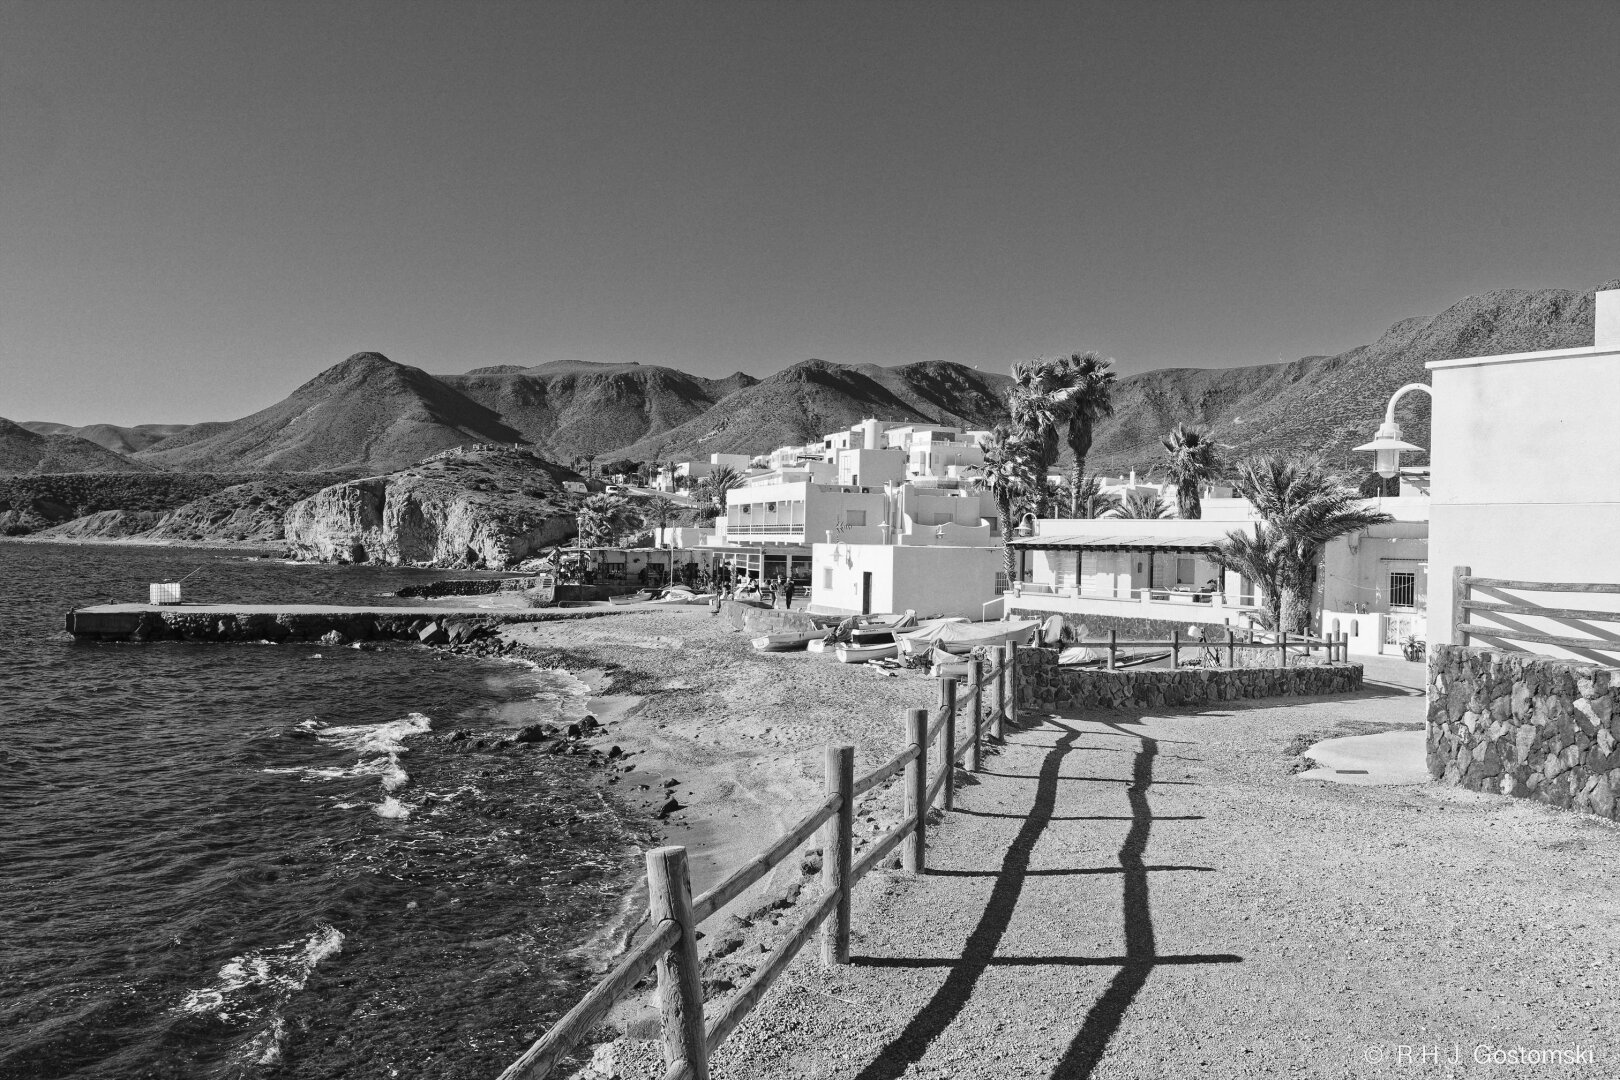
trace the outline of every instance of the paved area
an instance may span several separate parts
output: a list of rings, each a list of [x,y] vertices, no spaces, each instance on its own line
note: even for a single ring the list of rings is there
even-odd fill
[[[1620,830],[1596,819],[1439,786],[1355,787],[1303,779],[1291,772],[1300,749],[1325,737],[1408,729],[1422,721],[1422,696],[1393,676],[1350,698],[1245,703],[1206,709],[1039,717],[1010,735],[932,837],[928,873],[874,872],[857,890],[853,965],[827,971],[809,948],[715,1059],[716,1077],[911,1077],[1376,1076],[1620,1076],[1620,927],[1611,882],[1620,858]]]
[[[1350,736],[1317,742],[1306,749],[1303,757],[1320,765],[1299,774],[1301,780],[1318,780],[1359,785],[1406,785],[1425,784],[1430,781],[1426,761],[1426,736],[1424,730],[1401,730],[1357,736]]]

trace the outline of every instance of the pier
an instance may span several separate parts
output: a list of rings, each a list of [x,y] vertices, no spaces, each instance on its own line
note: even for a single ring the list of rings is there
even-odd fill
[[[128,603],[87,606],[66,613],[64,629],[78,639],[105,641],[142,641],[175,640],[222,642],[248,641],[349,643],[357,641],[412,640],[430,644],[455,644],[485,635],[501,625],[596,617],[613,613],[611,609],[573,610],[477,607],[421,606],[350,607],[303,604],[150,604]]]

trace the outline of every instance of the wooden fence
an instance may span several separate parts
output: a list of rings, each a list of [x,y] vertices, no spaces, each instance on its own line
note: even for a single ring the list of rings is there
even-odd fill
[[[1119,641],[1116,630],[1110,630],[1107,640],[1073,642],[1072,646],[1107,650],[1105,670],[1115,670],[1120,664],[1119,652],[1121,648],[1144,649],[1168,649],[1171,668],[1182,666],[1181,655],[1182,649],[1193,649],[1202,656],[1213,655],[1217,660],[1224,652],[1226,667],[1235,667],[1236,650],[1270,650],[1276,653],[1279,666],[1286,667],[1290,648],[1300,655],[1311,656],[1314,650],[1325,650],[1329,662],[1347,661],[1349,635],[1344,633],[1331,633],[1320,639],[1280,632],[1270,640],[1238,641],[1232,631],[1227,630],[1224,640],[1183,638],[1178,630],[1172,632],[1169,640]]]
[[[852,745],[825,747],[825,799],[775,843],[700,896],[692,897],[686,848],[661,847],[645,854],[652,930],[585,997],[500,1075],[500,1080],[540,1080],[571,1053],[617,1002],[628,996],[648,973],[656,970],[666,1080],[708,1080],[708,1058],[755,1007],[801,949],[820,930],[821,960],[826,966],[849,963],[851,888],[899,847],[904,869],[915,874],[925,870],[928,809],[954,807],[955,765],[978,771],[983,739],[1001,740],[1005,723],[1016,721],[1016,645],[995,650],[987,665],[969,657],[958,668],[966,677],[966,690],[959,695],[956,671],[940,676],[938,707],[932,722],[926,709],[911,709],[904,714],[905,746],[884,764],[857,779]],[[789,858],[819,830],[822,838],[822,891],[744,985],[711,1016],[705,1015],[697,941],[698,927]],[[903,772],[904,808],[900,824],[855,857],[853,831],[854,802],[857,798]],[[965,733],[959,732],[958,717],[967,718]]]
[[[1516,615],[1572,622],[1620,623],[1620,610],[1596,610],[1556,607],[1514,601],[1510,596],[1504,603],[1472,599],[1473,590],[1504,592],[1534,592],[1620,595],[1620,583],[1588,583],[1542,582],[1474,576],[1470,566],[1455,566],[1453,571],[1452,643],[1467,646],[1471,636],[1550,645],[1566,648],[1611,652],[1620,651],[1620,638],[1563,636],[1540,632],[1533,628],[1490,625],[1471,621],[1470,614],[1487,616]]]

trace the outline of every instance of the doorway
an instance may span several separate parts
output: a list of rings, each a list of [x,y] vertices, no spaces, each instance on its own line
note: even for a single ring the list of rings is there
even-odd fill
[[[861,614],[868,615],[872,613],[872,594],[873,576],[871,572],[862,572],[862,591]]]

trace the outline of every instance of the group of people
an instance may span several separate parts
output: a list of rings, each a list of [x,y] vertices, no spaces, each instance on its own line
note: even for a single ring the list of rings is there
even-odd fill
[[[785,575],[779,575],[767,584],[761,579],[729,564],[721,563],[711,571],[705,568],[698,572],[702,591],[711,592],[722,598],[753,599],[766,599],[778,606],[790,609],[799,585]]]

